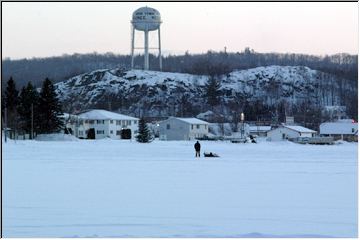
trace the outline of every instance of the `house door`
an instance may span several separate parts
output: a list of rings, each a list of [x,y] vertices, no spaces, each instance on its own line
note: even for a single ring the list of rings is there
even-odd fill
[[[87,139],[95,139],[95,129],[94,128],[90,128],[87,133]]]
[[[121,139],[131,139],[131,129],[124,129],[122,130],[121,131]]]

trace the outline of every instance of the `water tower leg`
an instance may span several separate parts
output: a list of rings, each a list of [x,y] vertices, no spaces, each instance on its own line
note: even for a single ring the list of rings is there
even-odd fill
[[[161,72],[162,70],[162,63],[161,48],[161,39],[160,28],[159,26],[158,33],[158,39],[159,55],[159,68]]]
[[[135,68],[134,67],[134,45],[135,33],[135,29],[132,25],[132,29],[131,44],[131,69]]]
[[[144,32],[145,36],[145,48],[144,46],[145,51],[144,56],[144,70],[149,70],[149,59],[148,38],[149,38],[148,36],[149,32],[147,31]]]

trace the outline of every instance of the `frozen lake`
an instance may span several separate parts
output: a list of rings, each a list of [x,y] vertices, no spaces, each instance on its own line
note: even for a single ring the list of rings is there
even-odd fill
[[[223,142],[202,142],[202,151],[212,151],[219,154],[221,158],[194,158],[193,142],[164,142],[158,141],[148,144],[134,142],[110,140],[85,140],[74,142],[54,142],[20,141],[3,144],[3,237],[254,237],[258,236],[279,237],[357,237],[357,144],[350,143],[328,146],[299,145],[285,142],[279,143],[261,142],[257,144],[235,144]]]

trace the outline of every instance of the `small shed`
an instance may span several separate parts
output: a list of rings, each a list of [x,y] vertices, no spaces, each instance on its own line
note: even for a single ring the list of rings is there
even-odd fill
[[[183,118],[171,117],[159,123],[159,140],[192,140],[198,138],[203,138],[209,134],[209,123],[205,121],[195,118]]]
[[[284,140],[301,137],[314,137],[317,132],[313,130],[300,126],[294,126],[284,125],[274,129],[273,129],[267,132],[267,136],[268,140],[273,141],[279,141]]]

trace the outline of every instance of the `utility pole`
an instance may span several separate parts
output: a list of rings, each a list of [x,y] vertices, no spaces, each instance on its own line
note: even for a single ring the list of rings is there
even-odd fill
[[[33,116],[34,118],[33,106],[33,102],[31,105],[31,139],[35,138],[34,137],[34,127],[33,124],[34,126]]]

